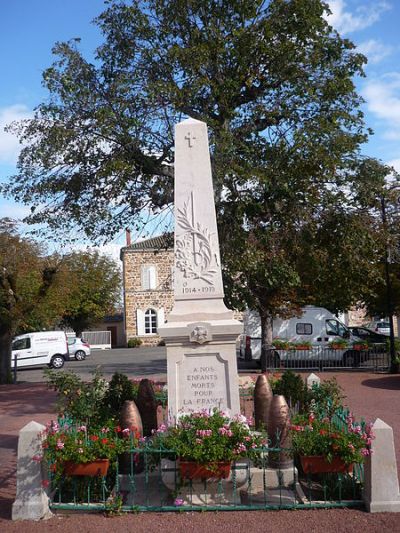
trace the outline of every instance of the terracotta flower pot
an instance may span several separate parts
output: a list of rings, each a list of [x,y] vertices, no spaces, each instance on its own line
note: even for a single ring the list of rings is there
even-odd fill
[[[103,477],[107,475],[108,469],[110,463],[108,459],[98,459],[98,460],[86,463],[75,463],[71,461],[66,461],[64,464],[64,471],[67,475],[80,476],[85,476],[94,477],[99,476]]]
[[[181,478],[186,479],[211,479],[209,478],[225,479],[229,477],[230,473],[231,466],[230,462],[221,462],[211,463],[206,465],[202,465],[195,462],[189,461],[184,461],[180,460],[179,465]]]
[[[353,349],[357,351],[360,351],[368,349],[368,345],[360,344],[355,344],[354,346],[353,344]]]
[[[345,464],[343,460],[339,457],[333,457],[332,462],[328,462],[324,456],[300,456],[300,460],[304,473],[310,474],[323,473],[351,473],[353,469],[353,464]]]

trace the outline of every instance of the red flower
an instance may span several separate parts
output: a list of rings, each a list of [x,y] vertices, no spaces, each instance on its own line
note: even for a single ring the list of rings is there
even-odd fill
[[[94,441],[94,442],[99,440],[99,437],[95,435],[91,435],[93,436],[90,436],[90,440]]]
[[[115,427],[114,431],[117,433],[121,432],[121,428],[119,425]]]
[[[327,430],[323,429],[320,429],[319,433],[322,435],[327,435],[328,431],[327,433]]]
[[[108,439],[107,438],[103,438],[102,440],[101,438],[101,443],[104,444],[108,443]]]

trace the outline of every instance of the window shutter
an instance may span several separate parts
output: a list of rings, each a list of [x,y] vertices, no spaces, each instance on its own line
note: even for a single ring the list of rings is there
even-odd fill
[[[156,267],[154,266],[149,266],[148,269],[149,285],[149,289],[151,290],[155,290],[157,285],[156,274]]]
[[[157,327],[158,327],[162,326],[165,322],[165,315],[164,308],[160,308],[158,311],[157,316]]]
[[[141,336],[145,334],[144,321],[144,313],[142,310],[138,309],[136,310],[137,328],[137,335]]]
[[[155,290],[156,288],[157,283],[156,276],[156,267],[153,265],[143,265],[142,268],[142,290]]]

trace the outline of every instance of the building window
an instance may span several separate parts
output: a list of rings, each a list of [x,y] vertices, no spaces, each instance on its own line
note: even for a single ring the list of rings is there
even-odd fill
[[[312,324],[308,323],[297,323],[296,326],[296,334],[305,335],[311,335],[313,331]]]
[[[157,315],[156,311],[152,309],[147,309],[144,316],[145,334],[153,334],[157,333]]]
[[[156,267],[153,265],[143,265],[142,268],[142,289],[145,290],[155,290],[156,288],[157,283],[156,278]]]

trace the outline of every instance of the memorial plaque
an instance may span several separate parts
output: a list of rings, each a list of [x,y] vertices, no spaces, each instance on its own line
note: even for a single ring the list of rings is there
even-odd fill
[[[178,383],[177,404],[178,411],[197,411],[203,409],[211,409],[215,407],[221,410],[228,410],[231,408],[230,389],[228,366],[228,361],[224,361],[218,353],[211,353],[198,355],[194,354],[184,354],[183,359],[177,363],[177,379]]]

